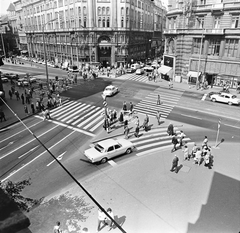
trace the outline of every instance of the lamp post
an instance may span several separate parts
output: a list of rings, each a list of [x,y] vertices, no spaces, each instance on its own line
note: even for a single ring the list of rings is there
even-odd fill
[[[197,17],[197,19],[202,26],[202,33],[201,37],[200,50],[198,62],[197,78],[196,83],[196,88],[197,90],[200,82],[199,79],[200,66],[201,58],[202,49],[203,39],[204,31],[203,22],[201,22]]]
[[[47,59],[46,47],[45,40],[45,36],[44,29],[47,24],[54,21],[58,19],[59,18],[55,18],[55,19],[50,20],[44,24],[43,24],[42,28],[43,44],[44,50],[44,54],[45,66],[46,70],[47,86],[48,91],[49,89],[49,76],[48,72]]]

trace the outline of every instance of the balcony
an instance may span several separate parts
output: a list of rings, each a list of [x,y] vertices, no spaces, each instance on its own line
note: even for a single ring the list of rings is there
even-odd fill
[[[213,34],[218,35],[224,35],[225,33],[225,29],[206,29],[205,32],[206,35],[211,35]]]
[[[224,7],[224,4],[223,3],[219,3],[217,4],[213,4],[212,7],[212,11],[222,11]]]
[[[164,32],[164,34],[176,34],[177,33],[177,29],[165,29]]]

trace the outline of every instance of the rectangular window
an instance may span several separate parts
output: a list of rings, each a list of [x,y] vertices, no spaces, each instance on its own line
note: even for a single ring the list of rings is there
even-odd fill
[[[219,29],[220,28],[221,16],[214,16],[214,29]]]
[[[193,38],[193,42],[192,51],[193,54],[200,54],[201,40],[201,38]],[[203,54],[204,40],[204,38],[202,42],[202,47],[201,54]]]
[[[221,41],[220,39],[211,39],[209,40],[208,55],[215,56],[219,56],[220,49],[220,45]]]
[[[200,5],[206,5],[206,0],[200,0]]]
[[[63,5],[63,0],[58,0],[58,7],[62,7]]]
[[[239,39],[226,39],[225,45],[224,56],[227,57],[237,57],[237,53],[239,41]]]
[[[232,16],[231,27],[232,28],[238,28],[239,24],[239,15],[237,16]]]
[[[195,26],[200,29],[204,28],[204,17],[198,17],[196,21],[197,25]]]

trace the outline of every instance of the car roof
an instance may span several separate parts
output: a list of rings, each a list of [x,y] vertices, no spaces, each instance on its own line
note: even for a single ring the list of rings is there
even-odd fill
[[[112,139],[108,139],[104,140],[97,143],[104,148],[117,144],[116,140]]]
[[[115,88],[115,86],[111,85],[110,85],[105,88]]]

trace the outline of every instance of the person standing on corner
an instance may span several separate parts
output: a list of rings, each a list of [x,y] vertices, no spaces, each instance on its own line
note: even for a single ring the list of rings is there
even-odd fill
[[[99,208],[98,211],[98,221],[97,232],[99,232],[102,228],[102,226],[100,225],[104,224],[105,216],[106,216],[104,212]]]
[[[57,221],[55,227],[54,225],[53,233],[62,233],[63,232],[61,228],[60,227],[60,223],[61,222]]]
[[[123,111],[127,111],[127,105],[125,100],[123,103]]]
[[[176,174],[178,171],[178,165],[179,159],[177,155],[175,153],[172,163],[172,168],[170,170],[171,172],[175,171]]]

